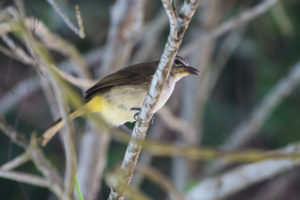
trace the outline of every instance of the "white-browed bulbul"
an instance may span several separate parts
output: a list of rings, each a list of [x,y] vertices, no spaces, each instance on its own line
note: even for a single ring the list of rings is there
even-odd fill
[[[85,108],[89,111],[99,113],[106,122],[114,126],[119,126],[127,122],[133,122],[137,119],[139,112],[150,86],[154,74],[160,61],[155,61],[157,62],[144,63],[133,65],[122,69],[105,77],[85,92]],[[199,71],[188,64],[186,60],[179,56],[176,56],[166,83],[164,87],[159,101],[154,109],[154,113],[158,111],[167,101],[173,92],[176,82],[187,75],[194,74],[198,75]],[[40,138],[39,140],[42,145],[45,145],[63,126],[63,121],[60,119],[50,126]],[[78,109],[68,114],[71,120],[83,114],[82,109]]]

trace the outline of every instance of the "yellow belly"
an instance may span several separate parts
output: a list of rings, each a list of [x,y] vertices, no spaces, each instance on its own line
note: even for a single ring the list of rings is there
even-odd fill
[[[124,86],[120,86],[111,89],[111,90],[104,94],[100,94],[93,97],[86,105],[87,109],[92,112],[99,112],[103,119],[107,122],[115,126],[123,125],[125,122],[131,122],[135,121],[134,116],[137,111],[135,110],[131,110],[131,108],[141,108],[143,102],[146,95],[147,89],[145,86],[130,86],[132,87]]]

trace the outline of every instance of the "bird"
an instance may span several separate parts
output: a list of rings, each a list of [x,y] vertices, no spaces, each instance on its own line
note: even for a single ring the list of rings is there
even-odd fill
[[[95,113],[99,113],[103,120],[113,126],[120,126],[127,122],[133,122],[137,120],[141,108],[150,86],[153,76],[158,66],[159,61],[155,61],[155,62],[141,63],[129,66],[121,69],[103,78],[86,91],[84,97],[84,106],[87,111]],[[177,82],[184,77],[191,74],[198,75],[200,74],[196,68],[189,66],[187,60],[177,55],[175,58],[171,68],[170,73],[164,86],[160,97],[156,105],[153,109],[153,113],[155,113],[162,107],[163,107],[170,97],[174,90],[176,82]],[[40,145],[45,146],[52,137],[63,127],[64,123],[62,119],[60,118],[49,127],[42,135],[39,139]],[[77,110],[70,112],[68,116],[70,120],[72,120],[84,114],[83,109],[79,108]]]

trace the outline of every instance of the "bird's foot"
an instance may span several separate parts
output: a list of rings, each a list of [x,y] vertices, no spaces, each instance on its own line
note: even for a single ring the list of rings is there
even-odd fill
[[[141,110],[141,108],[136,108],[134,107],[129,110],[137,111],[139,111],[134,114],[134,119],[137,120]]]
[[[141,108],[136,108],[134,107],[129,110],[137,111],[139,111],[134,114],[134,119],[137,120],[141,110]],[[156,117],[155,116],[154,114],[150,121],[150,124],[153,124]]]

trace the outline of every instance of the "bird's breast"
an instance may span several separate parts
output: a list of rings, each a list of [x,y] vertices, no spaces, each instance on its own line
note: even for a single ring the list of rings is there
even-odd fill
[[[168,100],[172,94],[174,90],[176,81],[171,78],[173,77],[169,77],[169,78],[163,89],[160,97],[155,107],[154,108],[154,113],[156,112],[165,105]]]
[[[136,86],[119,86],[111,88],[110,90],[102,94],[95,95],[90,101],[86,104],[88,109],[92,112],[98,112],[102,117],[105,121],[112,125],[117,126],[121,125],[127,122],[131,122],[135,121],[134,116],[138,111],[130,109],[135,108],[141,108],[145,98],[148,91],[148,86],[142,85]],[[174,89],[175,83],[168,83],[164,87],[160,97],[154,109],[154,113],[158,111],[167,101],[170,97]]]

